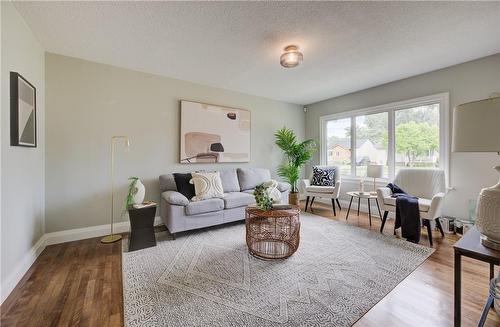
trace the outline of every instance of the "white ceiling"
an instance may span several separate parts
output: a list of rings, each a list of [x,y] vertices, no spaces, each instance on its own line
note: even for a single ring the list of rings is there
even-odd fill
[[[40,40],[47,51],[242,92],[299,104],[307,104],[456,64],[500,52],[500,2],[164,2],[17,2],[16,6]],[[289,44],[299,44],[304,54],[304,63],[295,69],[283,69],[278,62],[282,48]]]

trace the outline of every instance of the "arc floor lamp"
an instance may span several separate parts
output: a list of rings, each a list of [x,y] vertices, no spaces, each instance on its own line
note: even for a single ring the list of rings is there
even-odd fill
[[[106,236],[101,239],[101,243],[112,243],[118,241],[123,237],[119,234],[115,235],[113,230],[114,214],[114,157],[115,147],[116,141],[123,139],[125,142],[125,148],[127,152],[131,144],[127,136],[113,136],[111,139],[111,223],[111,227],[110,234]]]

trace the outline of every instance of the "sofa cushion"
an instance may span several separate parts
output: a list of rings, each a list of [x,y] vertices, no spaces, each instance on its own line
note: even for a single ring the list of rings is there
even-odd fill
[[[169,173],[170,174],[164,174],[159,176],[160,191],[162,192],[170,190],[171,191],[177,191],[177,189],[173,175]]]
[[[254,189],[249,189],[251,190],[247,190],[241,191],[242,193],[249,194],[253,196],[254,195],[253,192],[254,194]]]
[[[174,191],[166,191],[162,193],[162,198],[168,203],[172,205],[186,206],[189,202],[188,198],[186,197],[182,194],[178,192]]]
[[[231,193],[225,193],[224,196],[223,201],[224,199],[224,205],[225,209],[240,207],[246,206],[248,205],[255,204],[255,199],[253,195],[248,193],[240,192],[233,192]]]
[[[431,200],[423,198],[419,198],[418,200],[419,206],[419,210],[423,212],[425,212],[429,211]],[[384,197],[384,204],[395,206],[396,206],[396,198],[390,197]]]
[[[237,173],[240,187],[241,191],[253,189],[258,185],[271,179],[270,171],[268,169],[252,168],[237,168]]]
[[[173,173],[174,180],[176,185],[177,191],[189,199],[193,198],[195,195],[195,189],[194,185],[189,182],[192,178],[192,177],[191,173]]]
[[[223,189],[224,193],[234,192],[238,192],[240,191],[240,187],[237,174],[236,169],[226,169],[220,171],[220,176]]]
[[[305,187],[305,191],[307,192],[318,193],[334,193],[332,192],[336,189],[335,188],[334,186],[317,186],[313,185],[311,186]]]
[[[185,208],[186,215],[195,215],[210,212],[219,211],[224,209],[224,202],[222,199],[216,198],[211,198],[213,199],[201,200],[203,201],[190,202]]]

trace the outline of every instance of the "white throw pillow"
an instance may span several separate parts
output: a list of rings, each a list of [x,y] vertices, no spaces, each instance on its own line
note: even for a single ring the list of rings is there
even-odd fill
[[[195,190],[195,195],[192,199],[192,201],[201,201],[206,199],[215,198],[222,198],[224,194],[223,191],[222,184],[219,172],[212,172],[208,173],[192,173],[192,178],[189,183],[194,184]]]
[[[269,196],[273,202],[274,203],[281,203],[281,193],[277,188],[278,183],[274,180],[270,180],[268,181],[263,183],[264,187],[266,187],[266,191]]]

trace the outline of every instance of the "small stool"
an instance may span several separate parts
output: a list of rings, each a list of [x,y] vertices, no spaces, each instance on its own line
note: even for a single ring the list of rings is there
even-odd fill
[[[154,222],[156,211],[156,205],[138,209],[131,206],[128,209],[130,219],[130,223],[131,229],[129,241],[129,252],[145,248],[156,246],[156,240],[154,230]]]

